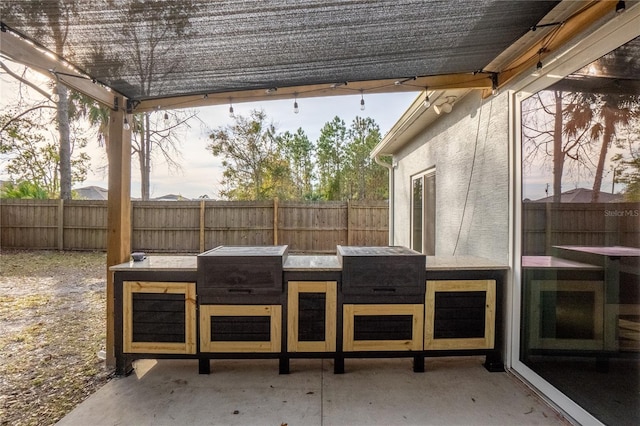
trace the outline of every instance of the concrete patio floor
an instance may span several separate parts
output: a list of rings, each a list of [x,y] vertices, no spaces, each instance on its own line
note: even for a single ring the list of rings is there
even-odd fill
[[[483,368],[481,356],[455,358],[427,358],[425,373],[413,373],[410,359],[346,359],[344,375],[333,375],[333,360],[291,360],[291,375],[278,375],[278,360],[213,360],[211,375],[199,375],[197,360],[143,360],[135,362],[135,372],[128,377],[113,379],[59,422],[59,426],[72,425],[300,425],[568,425],[566,421],[514,377],[506,373],[490,373]]]

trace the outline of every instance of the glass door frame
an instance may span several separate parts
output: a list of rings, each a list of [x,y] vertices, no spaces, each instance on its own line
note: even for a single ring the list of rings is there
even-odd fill
[[[528,97],[549,86],[573,72],[640,35],[640,28],[636,25],[640,17],[640,3],[616,15],[597,29],[576,42],[564,48],[551,57],[545,59],[545,66],[541,72],[535,72],[513,85],[509,93],[509,153],[510,193],[509,259],[512,283],[507,311],[508,325],[506,364],[510,371],[538,390],[547,401],[581,424],[603,424],[588,412],[537,374],[520,360],[520,343],[522,289],[521,285],[522,275],[521,263],[522,249],[522,148],[521,125],[521,102]]]

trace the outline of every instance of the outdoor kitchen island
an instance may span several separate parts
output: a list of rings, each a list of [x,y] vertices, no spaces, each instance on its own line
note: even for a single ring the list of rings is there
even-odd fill
[[[336,255],[290,255],[286,246],[235,247],[221,246],[197,256],[150,256],[141,261],[124,263],[109,268],[114,274],[115,296],[115,343],[116,373],[122,375],[132,372],[132,360],[147,358],[181,358],[198,360],[200,373],[210,373],[211,359],[278,358],[280,373],[288,373],[290,358],[334,358],[334,373],[343,373],[345,358],[394,357],[413,357],[414,371],[424,371],[424,357],[474,354],[487,356],[485,366],[491,371],[501,371],[502,290],[507,267],[476,257],[428,257],[403,247],[360,247],[338,246]]]

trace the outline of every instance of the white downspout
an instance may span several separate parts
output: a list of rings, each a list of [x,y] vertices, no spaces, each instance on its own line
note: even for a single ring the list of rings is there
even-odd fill
[[[394,169],[393,165],[382,161],[377,154],[374,158],[375,162],[381,166],[387,168],[389,172],[389,245],[393,247],[395,241],[394,224],[394,212],[395,208],[394,197]]]

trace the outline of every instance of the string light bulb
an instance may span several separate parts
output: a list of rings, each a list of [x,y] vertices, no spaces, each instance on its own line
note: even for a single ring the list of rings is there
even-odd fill
[[[429,108],[431,105],[431,104],[428,93],[428,89],[429,88],[425,87],[425,95],[424,106],[425,108]]]
[[[363,91],[361,88],[361,97],[360,106],[360,110],[363,111],[365,110],[365,103],[363,95]]]
[[[167,112],[164,113],[164,119],[166,125],[169,121],[169,116]]]
[[[232,119],[234,116],[234,109],[233,107],[231,98],[229,98],[229,104],[230,102],[229,111],[229,115]]]
[[[294,104],[294,108],[293,110],[295,114],[298,114],[299,112],[299,107],[297,101],[297,93],[295,96]]]
[[[123,128],[125,130],[130,130],[130,125],[127,117],[126,116],[124,117]]]

